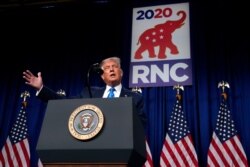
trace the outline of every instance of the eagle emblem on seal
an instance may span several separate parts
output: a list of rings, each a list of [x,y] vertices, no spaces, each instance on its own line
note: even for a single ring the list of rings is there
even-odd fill
[[[88,113],[85,113],[81,115],[80,119],[79,128],[84,131],[87,131],[91,129],[91,128],[94,124],[93,120],[94,118],[92,114]]]
[[[101,110],[97,106],[89,104],[85,104],[76,108],[71,114],[69,118],[68,125],[69,131],[71,135],[77,139],[82,140],[87,140],[92,138],[96,136],[101,130],[104,124],[104,116]]]

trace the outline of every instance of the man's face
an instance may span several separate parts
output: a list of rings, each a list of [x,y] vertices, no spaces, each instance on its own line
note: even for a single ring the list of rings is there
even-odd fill
[[[104,81],[107,85],[114,86],[115,86],[121,83],[121,81],[123,73],[122,69],[120,68],[118,64],[114,61],[110,60],[110,61],[105,62],[105,64],[103,64],[103,71],[104,71],[102,75],[101,76]]]

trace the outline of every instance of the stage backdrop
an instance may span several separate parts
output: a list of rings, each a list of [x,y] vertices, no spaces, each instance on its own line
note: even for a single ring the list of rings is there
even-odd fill
[[[133,9],[145,6],[160,5],[169,5],[164,1],[144,2],[132,1],[117,3],[110,1],[110,3],[96,3],[65,5],[59,5],[55,7],[27,6],[0,11],[1,26],[0,30],[1,36],[1,46],[0,53],[2,57],[0,69],[0,142],[1,149],[4,144],[17,115],[20,110],[20,94],[26,90],[30,92],[27,109],[28,133],[31,152],[31,164],[37,164],[36,147],[43,120],[46,105],[36,98],[35,91],[25,84],[21,74],[27,68],[36,74],[41,70],[45,85],[55,90],[63,89],[69,97],[79,94],[86,83],[86,76],[89,66],[109,56],[121,56],[124,72],[123,85],[129,88],[129,73],[131,48],[132,18]],[[193,140],[194,147],[198,157],[199,166],[206,166],[209,147],[216,124],[220,103],[221,93],[217,87],[219,82],[223,80],[228,82],[231,89],[227,89],[229,108],[241,143],[248,159],[250,159],[250,102],[250,81],[249,26],[246,22],[248,13],[245,3],[212,1],[200,3],[189,1],[190,35],[190,44],[192,59],[192,85],[184,85],[183,100],[183,109]],[[148,117],[147,132],[148,142],[155,166],[159,166],[162,149],[168,129],[172,109],[176,101],[176,92],[172,86],[142,87],[142,92],[145,102],[145,112]],[[91,79],[92,86],[104,86],[98,75],[92,74]],[[171,1],[178,4],[181,1]]]

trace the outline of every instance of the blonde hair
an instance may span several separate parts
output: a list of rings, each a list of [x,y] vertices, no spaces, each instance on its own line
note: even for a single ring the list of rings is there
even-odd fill
[[[117,63],[120,69],[121,65],[121,61],[119,57],[110,57],[108,58],[107,58],[103,60],[102,61],[100,64],[100,66],[103,70],[103,65],[108,61],[113,61]]]

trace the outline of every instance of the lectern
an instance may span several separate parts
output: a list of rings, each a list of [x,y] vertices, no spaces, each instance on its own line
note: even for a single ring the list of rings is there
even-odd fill
[[[137,114],[136,108],[133,104],[133,99],[130,97],[122,97],[109,99],[104,98],[74,99],[52,100],[48,102],[45,116],[38,142],[37,149],[40,158],[44,166],[91,166],[128,166],[139,167],[143,165],[146,159],[146,151],[144,130],[141,122]],[[84,134],[79,136],[78,134],[72,134],[72,130],[77,132],[81,125],[85,125],[85,129],[80,129],[84,131],[88,128],[83,119],[83,121],[79,123],[71,123],[76,119],[80,119],[86,106],[93,106],[98,108],[102,114],[101,119],[97,117],[97,121],[102,121],[102,127],[97,127],[98,131],[97,133],[92,133],[89,139],[81,138],[83,136],[87,136]],[[90,120],[93,122],[93,119],[87,119]]]

